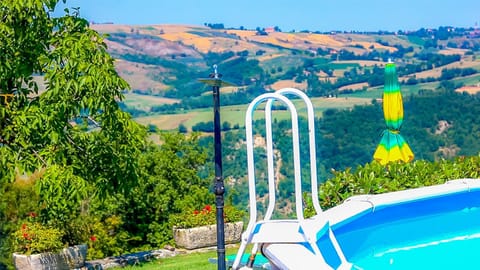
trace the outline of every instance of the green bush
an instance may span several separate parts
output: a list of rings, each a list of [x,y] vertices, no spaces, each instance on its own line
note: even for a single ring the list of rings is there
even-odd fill
[[[14,250],[11,234],[17,230],[22,224],[30,219],[33,213],[39,213],[40,209],[38,203],[39,197],[35,189],[35,182],[42,174],[38,172],[28,177],[17,177],[16,181],[12,183],[8,183],[0,185],[0,269],[2,269],[2,265],[6,265],[11,264],[11,254]]]
[[[459,157],[454,160],[440,160],[436,162],[430,162],[422,160],[418,160],[410,163],[391,163],[387,166],[383,166],[374,161],[363,166],[359,166],[354,172],[349,168],[344,171],[333,171],[334,177],[321,185],[319,193],[322,209],[330,208],[340,203],[349,197],[361,194],[376,194],[438,184],[442,184],[449,180],[464,178],[479,178],[480,174],[480,156],[472,157]]]
[[[34,221],[29,221],[22,224],[11,236],[13,244],[13,248],[15,252],[28,255],[32,254],[48,252],[55,252],[59,250],[64,247],[62,241],[62,237],[64,233],[60,230],[56,228],[47,227],[38,222]]]
[[[174,226],[181,228],[191,228],[200,226],[216,224],[216,214],[217,216],[216,208],[209,205],[205,205],[201,210],[188,208],[183,211],[179,214],[173,216],[172,218]],[[224,223],[234,222],[243,220],[245,213],[242,211],[237,209],[233,206],[228,205],[224,207]]]
[[[130,235],[128,232],[122,229],[123,222],[121,217],[113,215],[102,220],[97,217],[92,217],[89,223],[90,224],[88,232],[88,247],[87,260],[102,258],[109,256],[117,256],[125,253],[128,249],[127,245]]]
[[[73,172],[73,168],[57,166],[55,165],[49,167],[35,184],[39,197],[38,203],[42,206],[39,216],[42,222],[56,228],[60,228],[65,232],[62,238],[63,243],[67,246],[79,244],[86,240],[84,236],[87,224],[84,221],[89,212],[81,207],[88,199],[89,190],[93,189],[83,178],[76,176]]]

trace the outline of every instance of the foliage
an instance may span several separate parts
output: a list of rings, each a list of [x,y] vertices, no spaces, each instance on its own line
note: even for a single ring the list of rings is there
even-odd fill
[[[179,214],[173,216],[173,223],[175,227],[180,228],[190,228],[208,225],[216,224],[217,209],[212,207],[211,205],[205,205],[201,210],[193,209],[187,209],[183,211]],[[243,220],[244,212],[237,209],[233,206],[227,204],[224,208],[224,223],[234,222]]]
[[[454,160],[440,160],[436,162],[430,162],[422,160],[418,160],[411,163],[391,163],[385,167],[374,161],[363,166],[358,166],[356,170],[334,171],[334,177],[323,183],[320,187],[320,196],[322,208],[330,208],[340,203],[349,197],[360,194],[375,194],[401,190],[439,184],[442,184],[449,180],[464,178],[480,178],[480,156],[473,156],[471,157],[459,157]]]
[[[33,221],[23,223],[12,235],[14,248],[15,252],[21,253],[27,255],[39,253],[50,252],[55,252],[59,250],[64,247],[64,246],[61,240],[63,233],[60,229],[45,226],[38,222]]]
[[[38,203],[40,197],[36,192],[35,183],[39,175],[37,174],[26,178],[18,178],[15,182],[1,185],[0,188],[0,220],[5,222],[0,222],[0,232],[12,230],[16,230],[17,223],[26,218],[33,212],[37,214],[40,210]]]
[[[208,121],[210,122],[200,122],[192,126],[192,131],[197,132],[214,132],[214,125],[213,121]],[[228,122],[224,121],[221,126],[221,131],[227,131],[231,129],[231,124]]]
[[[206,164],[207,156],[204,148],[198,144],[199,134],[194,133],[187,135],[179,133],[160,133],[162,143],[160,146],[151,144],[141,157],[140,162],[142,173],[137,186],[131,189],[130,196],[118,196],[117,201],[118,207],[115,211],[122,217],[124,222],[122,229],[128,232],[132,240],[127,244],[132,248],[141,244],[153,247],[161,247],[161,245],[172,241],[172,223],[169,217],[173,214],[180,213],[182,209],[199,207],[213,201],[213,193],[209,190],[210,182],[200,175],[208,176],[210,168]]]
[[[208,52],[208,53],[204,55],[204,56],[207,66],[212,67],[214,64],[218,64],[217,65],[228,59],[232,58],[234,56],[234,52],[230,51],[229,51],[222,53]]]
[[[480,153],[480,146],[477,134],[480,127],[477,123],[477,116],[480,112],[480,100],[475,96],[454,93],[451,85],[444,89],[439,89],[435,92],[423,91],[417,95],[404,97],[404,103],[405,119],[402,126],[401,133],[411,147],[417,159],[422,159],[430,161],[453,158],[455,156],[473,156]],[[326,173],[320,175],[318,179],[325,179],[331,177],[330,170],[341,171],[368,163],[372,160],[373,153],[380,140],[381,134],[385,127],[382,109],[379,103],[366,106],[356,106],[350,110],[344,110],[330,109],[323,112],[323,117],[316,120],[317,156],[318,168],[325,168]],[[291,153],[291,137],[288,133],[290,120],[278,122],[274,129],[278,141],[274,140],[276,146],[282,154],[282,167],[286,169],[284,175],[290,178],[293,174],[289,164],[293,164]],[[307,129],[305,121],[299,120],[300,138],[307,138]],[[244,140],[238,133],[234,132],[228,137],[236,142]],[[301,140],[301,153],[307,153],[308,149],[307,143]],[[262,122],[260,121],[253,129],[262,134]],[[302,164],[308,164],[308,155],[302,155]],[[227,162],[224,169],[230,171],[229,166],[237,166]],[[236,148],[236,155],[230,159],[244,154]],[[446,128],[442,129],[442,122]],[[230,143],[225,142],[228,148]]]
[[[141,175],[136,186],[127,193],[119,192],[103,198],[92,196],[95,188],[73,174],[73,170],[60,168],[55,165],[36,173],[28,178],[4,185],[0,202],[2,235],[9,236],[29,218],[30,210],[40,214],[36,219],[40,225],[50,228],[61,228],[60,243],[64,245],[83,243],[87,243],[89,247],[88,258],[92,259],[161,247],[167,243],[172,242],[172,226],[171,215],[179,213],[186,208],[192,208],[210,203],[215,200],[209,189],[210,183],[205,177],[209,176],[210,167],[205,165],[207,156],[204,148],[198,144],[199,134],[161,133],[162,145],[150,144],[139,160]],[[13,250],[13,245],[2,245],[2,254],[7,262],[11,263],[8,258]]]
[[[145,129],[134,122],[129,115],[121,111],[117,102],[123,98],[121,93],[130,86],[115,72],[113,59],[107,52],[103,37],[89,27],[88,22],[78,16],[78,9],[71,12],[66,10],[64,15],[59,17],[51,15],[59,0],[41,0],[23,1],[0,1],[0,94],[13,95],[9,100],[0,97],[0,184],[2,188],[2,216],[8,217],[0,222],[1,237],[11,235],[25,219],[25,211],[34,211],[39,214],[37,224],[31,227],[40,230],[44,228],[62,231],[61,240],[63,246],[87,241],[89,227],[85,222],[91,214],[90,203],[99,204],[101,200],[120,193],[126,193],[136,184],[140,174],[139,157],[144,148],[146,134]],[[9,184],[22,178],[32,178],[28,187],[20,190]],[[14,197],[21,198],[19,211],[15,212],[3,204],[15,205]],[[12,247],[2,244],[1,255],[6,258]],[[37,81],[43,81],[46,89],[39,94]],[[30,202],[24,196],[31,193]]]
[[[62,236],[64,243],[72,245],[81,243],[82,239],[78,239],[78,236],[75,236],[73,229],[75,218],[80,212],[80,202],[87,198],[89,189],[86,182],[81,178],[73,174],[73,168],[62,169],[55,165],[48,168],[44,173],[42,177],[36,184],[39,196],[39,204],[47,206],[40,210],[40,217],[43,223],[48,224],[57,228],[62,228],[66,234]]]
[[[316,124],[316,135],[319,142],[317,154],[322,165],[329,169],[343,170],[351,166],[355,166],[366,163],[372,160],[373,152],[379,142],[381,133],[385,126],[382,109],[379,103],[371,106],[355,106],[351,111],[330,109],[324,112],[323,116]],[[402,131],[402,134],[409,143],[410,135]],[[407,118],[404,123],[404,126],[410,125]]]
[[[35,190],[35,182],[39,174],[35,174],[27,178],[17,178],[15,182],[6,184],[0,185],[0,262],[0,270],[3,264],[11,264],[11,252],[14,252],[12,237],[9,235],[14,232],[25,222],[30,218],[31,213],[39,213],[40,209],[38,203],[39,197]]]
[[[12,181],[16,174],[29,174],[40,168],[46,168],[52,165],[57,165],[59,170],[71,168],[74,174],[98,186],[97,191],[102,194],[127,187],[134,183],[138,173],[135,162],[131,162],[141,149],[144,135],[139,127],[124,113],[119,109],[116,100],[122,98],[121,91],[128,88],[127,83],[119,77],[114,68],[112,59],[106,51],[106,46],[101,36],[89,28],[87,21],[79,17],[77,12],[67,13],[63,17],[51,18],[50,14],[58,1],[3,1],[1,9],[3,19],[1,25],[2,60],[0,64],[1,84],[0,89],[2,93],[15,95],[7,107],[2,98],[0,109],[0,139],[1,167],[8,169],[0,171],[0,179],[4,181]],[[38,86],[32,76],[36,74],[43,74],[46,87],[46,91],[36,96]],[[80,120],[80,124],[73,124],[76,119]]]
[[[92,259],[103,258],[109,256],[117,256],[125,253],[128,248],[127,244],[130,237],[127,231],[122,230],[123,221],[121,217],[114,215],[112,215],[102,220],[97,217],[88,218],[89,229],[87,234],[84,234],[89,237],[85,241],[88,245],[88,250],[87,259]]]

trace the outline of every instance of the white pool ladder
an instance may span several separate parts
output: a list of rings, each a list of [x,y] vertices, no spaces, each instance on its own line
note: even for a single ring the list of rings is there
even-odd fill
[[[333,269],[326,261],[317,243],[317,237],[327,234],[329,239],[337,254],[341,265],[336,269],[351,269],[351,265],[346,259],[329,225],[329,221],[325,219],[318,198],[318,194],[315,141],[314,112],[313,105],[305,93],[297,89],[291,88],[285,88],[272,93],[262,94],[253,100],[247,109],[245,121],[249,188],[249,222],[245,231],[242,235],[241,244],[232,267],[234,270],[239,269],[241,259],[248,244],[253,244],[251,260],[261,247],[270,262],[272,269]],[[296,219],[271,220],[275,206],[276,196],[275,186],[274,157],[272,135],[272,105],[273,101],[280,101],[289,108],[292,124],[292,140],[294,168],[295,203]],[[263,220],[258,220],[256,202],[254,147],[253,140],[253,114],[259,104],[266,101],[265,111],[267,165],[269,203]],[[297,110],[294,105],[286,96],[288,94],[296,96],[303,100],[307,108],[311,178],[311,191],[313,206],[316,213],[315,217],[308,219],[304,218],[302,201],[300,151]],[[247,266],[241,269],[252,269]]]

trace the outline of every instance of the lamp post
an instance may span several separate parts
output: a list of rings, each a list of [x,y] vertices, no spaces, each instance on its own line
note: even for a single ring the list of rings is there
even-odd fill
[[[207,79],[199,79],[199,81],[208,85],[212,86],[213,96],[214,124],[214,156],[215,168],[214,191],[216,198],[216,217],[217,239],[217,260],[218,270],[226,270],[225,251],[225,242],[224,221],[223,217],[224,215],[224,182],[222,174],[222,162],[221,133],[220,110],[220,87],[227,86],[233,86],[233,84],[221,80],[222,75],[217,72],[217,64],[213,66],[214,71]]]

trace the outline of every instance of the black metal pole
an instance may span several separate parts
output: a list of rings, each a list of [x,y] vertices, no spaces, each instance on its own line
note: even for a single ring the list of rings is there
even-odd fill
[[[220,117],[220,107],[219,86],[215,85],[211,88],[213,89],[214,117],[214,143],[215,151],[214,155],[215,161],[215,185],[216,205],[217,237],[217,246],[218,266],[218,270],[226,270],[225,253],[225,246],[224,223],[224,183],[222,173],[222,157]]]
[[[212,86],[213,94],[214,125],[214,154],[215,170],[214,191],[216,198],[216,206],[217,250],[217,262],[218,270],[226,270],[225,249],[224,215],[224,192],[225,194],[224,182],[222,174],[222,157],[221,134],[220,107],[220,87],[225,86],[232,85],[232,84],[225,82],[220,79],[221,75],[217,71],[217,65],[214,65],[214,73],[210,75],[210,79],[200,79],[201,82],[208,84]]]

